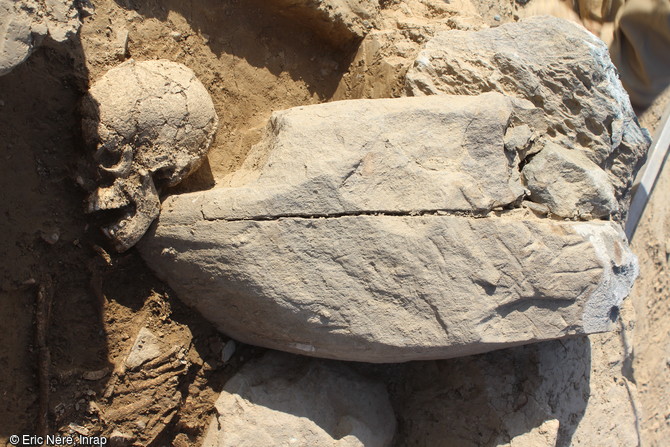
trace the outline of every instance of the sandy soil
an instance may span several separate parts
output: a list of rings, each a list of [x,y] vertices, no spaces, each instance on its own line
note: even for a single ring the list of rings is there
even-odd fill
[[[670,164],[666,162],[632,241],[632,248],[639,258],[641,272],[630,298],[635,308],[636,322],[632,344],[634,345],[633,376],[636,382],[642,411],[641,417],[642,437],[644,445],[662,446],[667,444],[670,433],[670,235]],[[665,108],[670,106],[670,89],[667,89],[649,109],[641,114],[641,123],[653,132],[656,128]]]
[[[92,0],[93,12],[84,21],[79,38],[65,45],[45,45],[14,71],[0,79],[0,140],[3,144],[0,207],[4,215],[0,222],[0,322],[0,445],[5,445],[10,434],[37,433],[40,401],[39,368],[40,350],[35,341],[36,299],[40,287],[51,293],[52,307],[49,322],[49,433],[75,431],[109,435],[114,429],[133,438],[136,445],[196,445],[209,419],[213,403],[224,382],[247,360],[263,350],[239,345],[233,357],[224,364],[220,352],[227,341],[202,318],[181,304],[169,288],[156,279],[133,250],[123,255],[115,255],[97,229],[97,220],[83,214],[82,162],[89,157],[81,142],[77,104],[89,84],[111,67],[130,57],[140,59],[168,58],[191,67],[211,93],[221,122],[208,162],[177,191],[211,187],[218,180],[239,167],[272,110],[331,100],[355,55],[355,48],[333,48],[305,28],[268,13],[262,1],[200,0],[195,2],[147,0]],[[650,445],[661,445],[670,433],[670,318],[668,294],[669,219],[670,207],[666,199],[670,181],[667,168],[633,244],[641,259],[642,273],[633,297],[637,313],[634,372],[644,408],[643,432]],[[139,371],[128,371],[122,366],[140,328],[150,328],[171,351]],[[492,6],[490,2],[475,1],[487,24],[494,25],[526,14],[511,0]],[[649,115],[649,126],[654,123],[654,110]]]

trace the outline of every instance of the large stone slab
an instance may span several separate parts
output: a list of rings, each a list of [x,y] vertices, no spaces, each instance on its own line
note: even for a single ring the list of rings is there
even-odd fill
[[[139,246],[149,265],[172,286],[183,300],[197,308],[223,331],[244,342],[314,356],[373,362],[388,362],[455,357],[535,341],[609,330],[637,273],[637,265],[618,224],[608,221],[570,222],[541,218],[519,206],[526,192],[520,182],[517,150],[509,145],[511,130],[526,125],[531,135],[542,131],[532,107],[527,103],[492,93],[476,97],[437,96],[388,100],[347,101],[293,109],[273,115],[265,140],[256,147],[247,169],[228,182],[233,186],[168,198],[165,202],[158,222]]]
[[[330,447],[389,447],[395,435],[396,421],[386,388],[381,382],[364,377],[345,364],[288,355],[283,353],[269,352],[261,358],[247,364],[232,378],[227,382],[216,404],[216,413],[203,442],[203,447],[242,447],[291,446]]]
[[[492,93],[475,97],[411,98],[342,101],[314,106],[299,107],[275,113],[270,120],[264,141],[253,149],[246,167],[230,181],[231,189],[222,189],[208,197],[203,213],[206,219],[264,219],[282,216],[306,216],[348,214],[359,212],[402,213],[441,210],[486,212],[496,207],[507,206],[521,199],[525,191],[520,178],[516,150],[504,147],[505,135],[523,120],[535,127],[528,132],[543,133],[542,113],[527,102]]]
[[[617,201],[609,201],[605,213],[621,221],[627,212],[633,178],[644,159],[650,140],[647,132],[639,126],[627,94],[618,78],[617,71],[610,59],[607,45],[581,26],[565,20],[547,16],[532,18],[479,31],[443,31],[428,41],[406,76],[406,90],[408,95],[456,94],[474,95],[492,90],[527,99],[546,112],[549,127],[548,137],[564,148],[576,151],[606,172]],[[572,164],[569,175],[555,175],[556,190],[570,189],[576,175],[580,182],[589,182],[590,172],[578,169],[582,164]],[[573,195],[554,195],[551,211],[563,217],[572,217],[571,205],[578,201]],[[552,192],[544,189],[545,195]]]

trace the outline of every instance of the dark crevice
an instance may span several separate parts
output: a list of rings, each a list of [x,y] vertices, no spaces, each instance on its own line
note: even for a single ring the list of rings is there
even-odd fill
[[[372,210],[370,211],[357,211],[333,213],[290,213],[267,216],[233,217],[208,217],[203,211],[203,219],[209,221],[216,221],[221,220],[230,222],[243,221],[273,221],[283,219],[335,219],[347,217],[366,216],[382,216],[405,217],[440,216],[454,216],[476,218],[488,218],[492,211],[475,212],[471,211],[445,210],[422,210],[400,211],[378,210]],[[497,211],[496,216],[505,212]]]
[[[526,155],[525,157],[521,159],[518,165],[518,169],[520,173],[521,173],[523,169],[527,164],[531,162],[533,158],[541,152],[541,150],[537,152],[534,152],[536,153]],[[522,178],[523,180],[523,175]]]

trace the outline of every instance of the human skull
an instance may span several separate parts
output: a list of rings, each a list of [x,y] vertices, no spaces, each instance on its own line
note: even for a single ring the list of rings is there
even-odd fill
[[[138,62],[130,60],[110,70],[92,85],[82,104],[83,134],[85,142],[95,149],[94,157],[101,175],[100,187],[89,196],[87,209],[89,213],[105,210],[124,210],[120,220],[102,229],[121,253],[133,246],[144,234],[160,211],[158,191],[163,186],[174,186],[195,170],[205,158],[218,124],[218,119],[210,96],[205,88],[190,69],[180,64],[165,60],[158,60]]]

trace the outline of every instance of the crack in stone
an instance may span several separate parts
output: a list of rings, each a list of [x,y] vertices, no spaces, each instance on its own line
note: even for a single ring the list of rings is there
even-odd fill
[[[450,210],[440,209],[432,210],[391,211],[387,210],[356,211],[333,213],[288,213],[269,216],[231,217],[207,217],[203,210],[202,214],[205,221],[218,221],[222,220],[231,222],[244,221],[273,221],[283,219],[335,219],[347,217],[366,216],[382,216],[405,217],[440,216],[454,216],[474,218],[486,218],[493,214],[498,216],[520,209],[518,208],[481,212]]]

